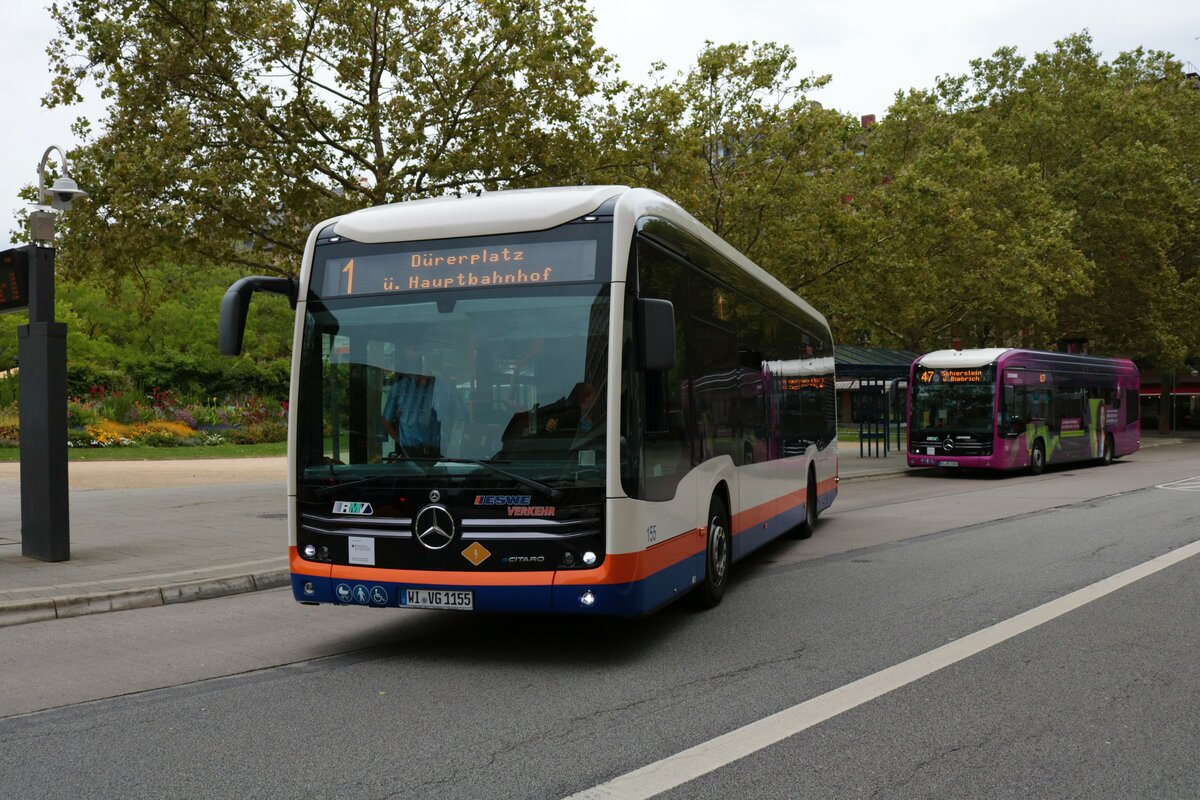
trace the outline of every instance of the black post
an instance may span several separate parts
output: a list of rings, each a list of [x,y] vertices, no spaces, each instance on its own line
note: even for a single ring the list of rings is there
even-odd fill
[[[67,451],[66,386],[66,324],[54,321],[54,249],[31,244],[27,248],[29,268],[29,324],[18,329],[19,382],[21,516],[22,555],[47,561],[64,561],[70,558]]]

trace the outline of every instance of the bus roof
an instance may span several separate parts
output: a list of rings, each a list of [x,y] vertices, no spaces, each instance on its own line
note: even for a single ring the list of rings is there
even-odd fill
[[[1080,354],[1013,348],[982,348],[974,349],[934,351],[921,356],[914,362],[933,369],[960,368],[977,368],[996,363],[1003,357],[1006,366],[1031,366],[1048,369],[1058,366],[1065,367],[1070,364],[1115,367],[1122,369],[1136,369],[1135,364],[1127,359],[1102,357],[1088,354]]]
[[[629,190],[628,186],[610,185],[606,186],[579,186],[485,192],[477,195],[437,197],[371,207],[352,212],[331,221],[336,235],[369,244],[544,230],[571,221],[595,210],[607,200]]]
[[[971,368],[982,367],[993,363],[1011,348],[984,348],[976,349],[955,350],[951,349],[934,351],[921,356],[916,361],[923,366],[933,368]]]

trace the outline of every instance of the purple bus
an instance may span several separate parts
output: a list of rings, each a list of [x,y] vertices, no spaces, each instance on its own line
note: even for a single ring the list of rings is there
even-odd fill
[[[1047,464],[1088,461],[1106,465],[1115,458],[1135,452],[1140,447],[1139,373],[1130,360],[1018,349],[990,348],[934,351],[918,358],[911,367],[908,396],[908,466],[1005,470],[1024,469],[1039,475]]]

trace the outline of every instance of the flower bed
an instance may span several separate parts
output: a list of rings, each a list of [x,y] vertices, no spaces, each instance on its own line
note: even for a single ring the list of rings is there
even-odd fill
[[[67,408],[68,446],[74,448],[102,448],[136,446],[172,447],[279,442],[286,440],[287,404],[258,397],[227,399],[211,398],[203,402],[183,402],[168,390],[152,389],[148,392],[111,390],[94,385],[88,395],[69,399]],[[0,410],[0,446],[19,446],[19,414],[14,404]]]

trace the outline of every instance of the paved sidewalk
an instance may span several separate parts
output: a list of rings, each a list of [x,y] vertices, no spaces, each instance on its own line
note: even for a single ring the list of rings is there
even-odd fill
[[[178,461],[70,462],[68,472],[70,486],[71,560],[49,563],[21,556],[19,463],[0,463],[0,626],[114,610],[160,605],[280,586],[288,584],[286,553],[285,457]]]
[[[69,466],[71,538],[71,560],[52,564],[21,556],[19,463],[0,463],[0,626],[87,614],[169,604],[287,585],[285,478],[285,457],[175,461],[71,462]],[[885,479],[907,471],[903,453],[894,448],[887,456],[862,457],[857,443],[841,443],[839,462],[841,483]],[[1143,447],[1182,442],[1186,439],[1150,436],[1143,439]]]

